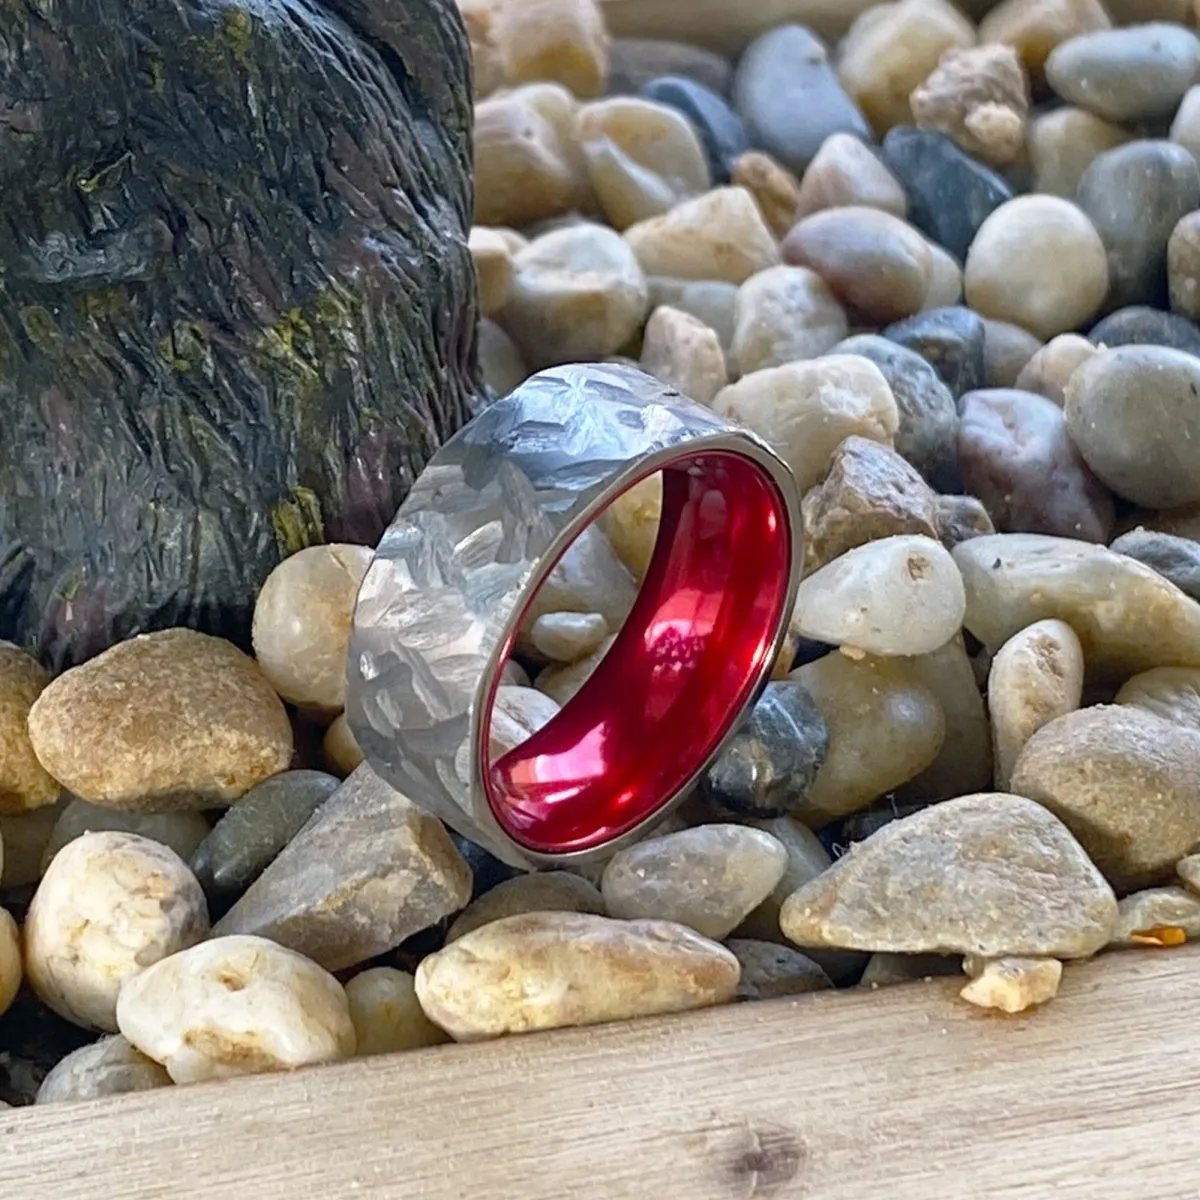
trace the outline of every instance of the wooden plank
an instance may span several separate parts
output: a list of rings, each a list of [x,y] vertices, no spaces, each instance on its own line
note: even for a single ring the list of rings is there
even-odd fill
[[[1116,954],[1068,969],[1061,996],[1040,1012],[1010,1018],[982,1013],[957,1000],[952,981],[739,1006],[692,1015],[430,1050],[297,1073],[0,1114],[0,1195],[6,1200],[147,1200],[151,1197],[272,1200],[371,1196],[427,1200],[746,1200],[822,1200],[976,1198],[991,1200],[1170,1200],[1199,1197],[1200,948]]]

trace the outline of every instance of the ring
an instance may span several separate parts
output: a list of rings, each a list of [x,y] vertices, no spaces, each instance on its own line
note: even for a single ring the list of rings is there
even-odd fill
[[[376,548],[356,602],[348,659],[347,718],[368,766],[397,791],[509,865],[527,870],[606,855],[644,834],[682,800],[765,686],[787,633],[803,549],[797,486],[788,468],[762,440],[634,368],[587,364],[543,371],[483,410],[433,455]],[[534,596],[567,547],[620,493],[661,470],[663,482],[662,514],[652,559],[633,607],[608,651],[583,686],[548,724],[494,762],[489,762],[491,718],[502,672]]]

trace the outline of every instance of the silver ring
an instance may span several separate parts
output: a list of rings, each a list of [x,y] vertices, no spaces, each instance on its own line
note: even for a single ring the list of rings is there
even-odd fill
[[[803,549],[798,490],[789,469],[762,440],[637,370],[613,365],[584,365],[545,370],[485,409],[437,452],[415,484],[378,546],[357,598],[348,659],[347,719],[369,766],[399,792],[505,862],[523,870],[603,856],[642,836],[683,798],[761,692],[787,634]],[[622,492],[658,470],[664,478],[664,515],[650,569],[630,616],[588,683],[549,725],[497,765],[487,761],[492,704],[525,611],[567,546]],[[607,772],[589,766],[593,749]],[[630,721],[649,722],[642,738]]]

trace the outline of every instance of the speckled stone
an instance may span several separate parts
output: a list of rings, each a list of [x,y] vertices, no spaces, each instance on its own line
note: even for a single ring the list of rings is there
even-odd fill
[[[728,182],[733,164],[740,155],[749,149],[749,140],[742,121],[722,96],[689,78],[679,75],[662,77],[651,81],[640,90],[645,98],[677,110],[687,118],[699,135],[707,157],[714,184]]]
[[[1128,345],[1150,345],[1179,350],[1200,357],[1200,327],[1183,316],[1140,305],[1120,309],[1093,325],[1087,336],[1094,345],[1112,348]]]
[[[985,348],[985,328],[979,315],[966,307],[951,306],[923,312],[884,328],[882,336],[920,354],[931,366],[956,399],[965,393],[983,387],[986,381]]]
[[[1136,529],[1116,538],[1109,546],[1113,551],[1128,556],[1150,567],[1194,600],[1200,600],[1200,544],[1190,539],[1144,529]]]

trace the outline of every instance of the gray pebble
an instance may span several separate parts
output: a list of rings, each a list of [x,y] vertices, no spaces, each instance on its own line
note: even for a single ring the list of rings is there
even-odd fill
[[[1200,356],[1200,328],[1186,317],[1141,305],[1121,309],[1109,315],[1092,327],[1087,336],[1094,345],[1112,348],[1132,344],[1161,346]]]
[[[735,999],[742,1001],[770,999],[828,989],[833,985],[828,975],[813,959],[789,947],[771,942],[731,937],[725,944],[738,959],[741,966],[741,974]]]
[[[964,306],[951,306],[927,311],[895,323],[883,329],[883,336],[920,354],[934,369],[955,398],[986,385],[985,328],[979,314]]]
[[[1114,540],[1110,546],[1113,551],[1130,557],[1150,567],[1193,599],[1200,601],[1200,544],[1190,539],[1144,529],[1136,529]]]

